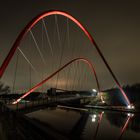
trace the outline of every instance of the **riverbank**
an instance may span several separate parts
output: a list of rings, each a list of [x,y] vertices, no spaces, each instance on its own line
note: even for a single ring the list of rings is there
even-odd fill
[[[140,113],[140,110],[138,109],[130,109],[120,106],[116,107],[118,106],[101,106],[87,105],[82,106],[85,108],[89,108],[100,109],[106,110],[117,111],[123,112],[134,113]]]

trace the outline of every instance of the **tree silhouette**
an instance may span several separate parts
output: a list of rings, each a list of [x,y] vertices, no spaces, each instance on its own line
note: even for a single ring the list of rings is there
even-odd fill
[[[3,84],[5,83],[0,82],[0,95],[2,95],[10,93],[10,87],[6,85]]]

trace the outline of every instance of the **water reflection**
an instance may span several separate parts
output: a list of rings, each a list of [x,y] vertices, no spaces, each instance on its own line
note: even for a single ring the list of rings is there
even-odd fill
[[[122,128],[121,133],[119,139],[119,140],[123,137],[122,136],[124,133],[130,121],[130,120],[133,116],[133,113],[132,116],[129,112],[127,115],[128,115],[124,124]]]
[[[50,109],[46,109],[34,112],[28,114],[26,115],[41,122],[48,127],[52,128],[62,134],[66,136],[70,139],[74,139],[93,140],[103,140],[101,139],[118,140],[122,139],[129,140],[136,140],[140,139],[140,128],[140,115],[138,114],[133,114],[129,113],[105,111],[92,109],[88,110],[75,110],[60,108],[48,108]]]
[[[102,111],[99,116],[98,120],[98,124],[96,130],[94,138],[96,140],[98,132],[101,122],[103,115],[104,112]]]
[[[106,116],[109,121],[111,125],[116,126],[118,128],[120,128],[120,134],[118,140],[123,139],[131,139],[135,140],[136,139],[140,139],[140,133],[139,135],[140,129],[140,114],[124,113],[107,113]]]

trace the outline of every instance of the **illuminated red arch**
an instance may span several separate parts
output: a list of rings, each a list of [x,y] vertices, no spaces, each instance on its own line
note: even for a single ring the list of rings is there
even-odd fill
[[[86,35],[89,39],[96,49],[98,53],[102,59],[106,66],[113,78],[115,82],[118,86],[118,87],[120,90],[122,94],[126,100],[127,105],[130,105],[130,102],[128,98],[125,94],[125,93],[122,88],[119,82],[116,77],[111,68],[104,57],[98,46],[93,38],[86,28],[75,18],[69,14],[65,12],[56,10],[52,10],[50,11],[44,12],[37,16],[32,20],[30,21],[32,22],[29,22],[19,35],[16,40],[7,56],[2,64],[0,68],[0,78],[1,78],[10,61],[14,54],[21,41],[26,34],[37,22],[43,18],[48,16],[53,15],[55,14],[64,16],[68,18],[78,25]]]
[[[58,73],[68,66],[74,62],[78,61],[82,61],[89,66],[89,67],[92,71],[93,75],[94,74],[96,81],[98,90],[100,93],[100,87],[96,72],[94,67],[90,61],[85,58],[76,58],[72,60],[67,63],[60,68],[52,74],[42,81],[32,88],[26,93],[14,102],[12,103],[15,104],[19,102],[19,101],[27,96],[32,92],[34,91],[46,82],[52,78]],[[101,99],[102,101],[102,98]]]

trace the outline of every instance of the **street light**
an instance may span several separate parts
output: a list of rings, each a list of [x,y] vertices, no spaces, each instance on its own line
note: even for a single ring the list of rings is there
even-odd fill
[[[134,109],[135,108],[134,105],[128,105],[127,108],[130,109]]]
[[[97,90],[96,89],[92,89],[93,92],[97,92]]]

